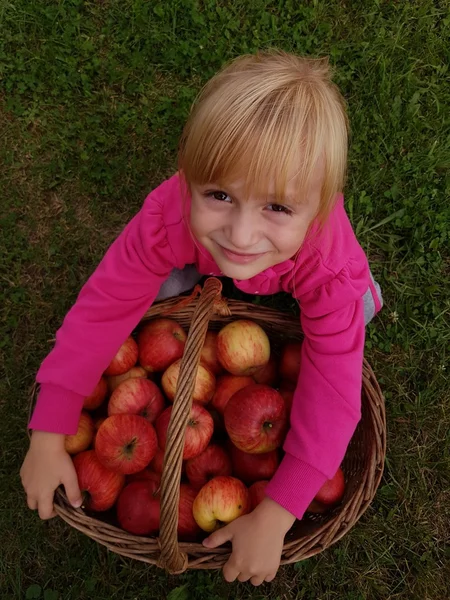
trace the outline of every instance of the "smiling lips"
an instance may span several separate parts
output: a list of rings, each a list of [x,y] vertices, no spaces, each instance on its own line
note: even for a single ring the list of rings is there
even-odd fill
[[[220,247],[222,252],[227,259],[235,263],[241,264],[245,264],[253,262],[262,256],[266,254],[266,252],[260,253],[255,254],[255,253],[249,254],[251,253],[237,253],[229,250],[221,246]]]

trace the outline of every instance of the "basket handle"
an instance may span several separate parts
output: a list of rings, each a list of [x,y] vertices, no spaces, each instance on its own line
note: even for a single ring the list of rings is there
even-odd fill
[[[186,570],[188,563],[188,558],[186,554],[181,552],[178,545],[178,537],[177,533],[181,472],[186,429],[190,416],[194,388],[197,371],[210,317],[220,306],[220,294],[223,286],[218,278],[207,278],[197,303],[192,319],[187,338],[180,368],[180,373],[167,434],[167,441],[164,457],[161,484],[160,540],[161,552],[159,566],[164,568],[172,574],[180,573]]]

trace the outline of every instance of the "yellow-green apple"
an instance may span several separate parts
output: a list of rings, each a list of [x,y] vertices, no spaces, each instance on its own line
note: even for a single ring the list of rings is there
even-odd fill
[[[127,484],[123,489],[118,498],[116,508],[118,522],[124,530],[137,535],[152,535],[158,532],[160,524],[160,495],[157,491],[158,487],[157,483],[151,480],[138,480]]]
[[[277,448],[268,452],[257,454],[245,452],[236,447],[229,439],[226,447],[229,453],[232,465],[232,474],[246,483],[249,484],[262,479],[270,479],[275,473],[279,464],[279,456]]]
[[[72,435],[65,435],[65,449],[69,454],[73,455],[88,449],[93,439],[95,430],[94,422],[92,418],[86,411],[82,411],[79,419],[77,433]]]
[[[145,468],[153,458],[157,449],[157,439],[154,427],[147,419],[138,415],[130,414],[116,414],[108,417],[99,427],[95,442],[95,450],[101,463],[110,470],[125,474],[135,473]]]
[[[271,386],[275,386],[278,378],[278,367],[277,362],[273,356],[271,356],[268,362],[264,365],[256,370],[252,375],[255,382],[258,383]]]
[[[93,391],[89,396],[85,397],[83,404],[83,408],[86,410],[94,410],[98,408],[103,402],[106,396],[107,392],[107,383],[105,378],[101,377]]]
[[[201,531],[193,516],[193,506],[197,493],[189,484],[181,483],[180,486],[179,512],[178,517],[178,538],[183,541],[196,541]]]
[[[154,422],[164,409],[165,405],[164,398],[159,388],[153,381],[141,378],[131,378],[120,383],[111,396],[108,403],[108,415],[125,413],[130,414],[137,414],[147,419],[150,423]]]
[[[224,368],[233,375],[251,375],[260,367],[264,365],[269,361],[270,355],[270,342],[265,332],[259,325],[252,321],[243,319],[234,321],[226,325],[219,331],[217,339],[217,353],[219,361]]]
[[[139,364],[149,372],[163,371],[176,360],[182,357],[187,336],[183,328],[175,320],[164,318],[153,320],[143,326],[138,335],[139,357]]]
[[[133,337],[129,336],[121,346],[107,368],[104,372],[104,375],[110,376],[119,375],[125,373],[136,364],[138,356],[138,347]]]
[[[269,482],[268,480],[259,480],[254,483],[249,487],[250,505],[252,510],[258,506],[266,496],[265,491],[266,486]]]
[[[231,397],[234,393],[250,384],[254,384],[255,382],[253,378],[249,376],[238,376],[229,374],[225,374],[218,377],[217,379],[215,391],[210,405],[217,410],[222,415],[223,415],[225,407]]]
[[[242,481],[234,477],[228,476],[217,476],[209,481],[201,488],[196,497],[193,504],[193,514],[197,523],[203,531],[211,532],[247,513],[250,511],[250,503],[248,490]]]
[[[94,450],[88,450],[78,454],[73,458],[73,462],[77,476],[80,490],[84,496],[84,505],[88,510],[97,511],[105,511],[113,506],[125,482],[125,478],[123,474],[112,472],[101,464]]]
[[[218,359],[217,354],[217,332],[212,331],[208,331],[206,334],[205,341],[201,352],[200,361],[203,364],[216,376],[222,372],[223,372],[223,368]]]
[[[230,399],[225,407],[224,416],[225,427],[231,440],[237,447],[245,452],[256,453],[263,453],[268,452],[282,445],[286,434],[288,421],[285,403],[281,395],[273,388],[260,384],[252,384],[236,392]]]
[[[211,399],[214,393],[216,382],[214,374],[206,367],[201,364],[198,365],[193,394],[193,401],[203,404],[207,404]],[[161,383],[163,389],[166,396],[170,401],[174,400],[177,387],[181,363],[182,359],[178,359],[167,368],[162,376]]]
[[[185,442],[183,452],[183,459],[188,459],[197,456],[203,452],[209,443],[213,433],[213,420],[209,412],[203,406],[196,402],[193,402],[189,419],[186,428]],[[166,447],[167,433],[173,406],[168,406],[156,420],[155,425],[159,447],[164,451]]]
[[[143,367],[139,366],[134,366],[126,372],[120,375],[110,376],[106,378],[107,385],[108,391],[111,395],[120,383],[130,378],[147,378],[149,374]]]
[[[194,489],[198,490],[211,479],[219,475],[232,475],[232,467],[230,458],[224,449],[220,446],[216,444],[209,444],[202,453],[197,456],[186,461],[186,474],[190,484]]]
[[[333,478],[325,482],[317,493],[307,510],[313,513],[321,513],[325,512],[330,508],[337,504],[343,497],[345,489],[345,483],[344,474],[341,468],[339,468]]]
[[[285,345],[282,350],[280,359],[279,370],[280,376],[282,379],[286,379],[292,382],[296,383],[299,375],[301,359],[301,352],[302,342],[290,342]]]

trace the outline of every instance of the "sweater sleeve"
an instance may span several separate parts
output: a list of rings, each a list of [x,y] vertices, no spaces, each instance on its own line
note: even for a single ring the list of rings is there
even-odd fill
[[[32,417],[28,426],[33,429],[68,434],[75,434],[84,398],[89,395],[121,345],[138,323],[157,295],[160,287],[175,265],[175,259],[168,241],[162,213],[163,197],[157,188],[147,198],[140,212],[131,220],[117,239],[112,244],[97,268],[83,287],[75,303],[68,313],[56,335],[56,344],[40,366],[36,379],[40,386],[40,391]]]
[[[352,266],[348,265],[330,281],[300,298],[301,322],[304,335],[301,354],[301,368],[293,399],[289,430],[283,447],[285,454],[279,467],[266,488],[266,494],[300,519],[323,484],[334,476],[343,459],[350,440],[361,417],[362,366],[365,334],[363,303],[361,290],[366,278],[362,269],[355,280]]]

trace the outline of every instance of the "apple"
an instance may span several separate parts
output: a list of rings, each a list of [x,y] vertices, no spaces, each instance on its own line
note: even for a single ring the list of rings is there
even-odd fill
[[[130,474],[126,476],[126,482],[129,483],[133,481],[139,481],[143,480],[148,481],[152,481],[157,483],[159,488],[161,481],[161,474],[153,471],[148,468],[146,468],[136,473]]]
[[[218,377],[214,394],[210,405],[217,410],[222,415],[223,415],[225,407],[232,395],[239,390],[251,384],[255,383],[253,378],[249,376],[238,376],[227,374],[225,374]]]
[[[138,356],[138,347],[134,339],[130,335],[121,346],[105,371],[104,370],[104,375],[110,376],[119,375],[125,373],[136,364]]]
[[[183,454],[183,459],[188,459],[197,456],[203,452],[209,443],[213,433],[213,419],[207,410],[197,402],[193,402],[189,420],[187,424]],[[167,433],[173,406],[170,406],[162,412],[160,416],[156,419],[155,425],[159,446],[164,451],[166,447]]]
[[[95,450],[100,461],[104,466],[114,471],[125,474],[135,473],[145,468],[155,455],[157,448],[157,439],[154,427],[147,419],[138,415],[130,414],[116,414],[108,417],[100,426],[97,433],[95,444]]]
[[[98,418],[93,419],[94,425],[94,432],[92,440],[92,448],[96,449],[95,448],[95,443],[98,430],[101,424],[105,421],[107,417],[102,416],[96,417]]]
[[[69,454],[73,455],[88,449],[93,439],[95,430],[94,422],[92,418],[86,411],[82,411],[79,419],[77,433],[72,435],[65,435],[65,449]]]
[[[272,386],[272,387],[276,384],[278,377],[278,366],[275,358],[271,356],[268,362],[264,365],[258,368],[252,375],[253,378],[256,383]]]
[[[213,437],[218,440],[222,440],[228,437],[225,428],[223,420],[223,416],[214,408],[209,403],[206,407],[213,419],[214,429],[213,433]]]
[[[175,361],[182,357],[187,336],[183,328],[175,320],[164,318],[160,318],[151,321],[143,326],[138,335],[139,358],[139,362],[142,367],[150,372],[164,371]]]
[[[256,454],[252,454],[243,451],[238,448],[229,440],[227,446],[232,465],[232,474],[247,484],[250,484],[262,479],[270,479],[275,473],[279,464],[279,457],[277,449],[272,450],[268,452]]]
[[[84,398],[83,408],[87,410],[94,410],[98,408],[103,402],[106,396],[107,392],[107,383],[105,378],[101,377],[93,391],[90,395]]]
[[[302,342],[289,342],[283,348],[281,354],[279,368],[279,372],[282,379],[286,379],[296,383],[297,381],[300,369]]]
[[[295,385],[287,380],[283,380],[280,385],[279,392],[284,399],[287,412],[288,416],[290,415],[292,407],[294,393],[295,391]]]
[[[217,476],[209,481],[201,488],[196,497],[193,504],[193,513],[195,520],[202,530],[211,532],[245,514],[250,511],[250,503],[248,490],[242,481],[234,477],[228,476]]]
[[[215,376],[223,372],[223,368],[218,359],[217,354],[217,332],[212,331],[208,331],[206,334],[205,341],[202,349],[200,358],[200,362],[210,370]]]
[[[269,361],[270,355],[270,343],[268,337],[261,327],[253,321],[243,319],[234,321],[226,325],[219,331],[217,339],[217,355],[220,363],[227,371],[234,375],[250,375]]]
[[[147,372],[143,367],[139,366],[134,366],[126,372],[120,375],[110,376],[106,378],[108,390],[110,394],[116,389],[119,384],[126,380],[130,378],[147,378],[149,374]]]
[[[249,488],[249,493],[251,510],[254,510],[262,501],[266,497],[265,490],[266,487],[269,482],[268,480],[259,480],[252,484]]]
[[[344,474],[340,466],[333,478],[325,482],[317,493],[307,510],[314,513],[322,513],[338,503],[343,497],[345,489],[345,483]]]
[[[132,482],[125,486],[118,498],[116,509],[118,521],[122,529],[136,535],[152,535],[158,532],[160,525],[160,496],[157,492],[157,483],[150,480],[140,480]]]
[[[225,407],[224,416],[225,427],[230,438],[234,445],[245,452],[256,453],[263,453],[268,452],[282,445],[287,431],[288,420],[284,399],[274,388],[260,384],[252,384],[236,392],[230,399]]]
[[[158,447],[155,455],[150,464],[151,469],[155,472],[159,474],[162,474],[163,470],[163,466],[164,452],[161,448]]]
[[[179,511],[178,516],[178,538],[183,541],[195,541],[201,532],[201,530],[194,518],[193,513],[193,506],[197,493],[190,485],[181,482],[180,487]]]
[[[215,375],[206,367],[200,364],[198,365],[193,394],[193,401],[205,404],[209,402],[213,396],[216,384]],[[178,359],[168,367],[162,376],[161,383],[163,389],[166,396],[170,401],[174,400],[176,392],[182,359]]]
[[[156,384],[151,380],[140,378],[129,378],[118,385],[110,397],[108,404],[108,415],[125,413],[130,414],[137,414],[145,418],[152,424],[165,408],[164,397]]]
[[[116,473],[109,470],[100,463],[94,450],[88,450],[78,454],[73,458],[73,462],[77,476],[80,490],[85,496],[84,505],[88,510],[97,511],[103,511],[107,510],[113,506],[125,482],[125,478],[123,474]]]
[[[186,461],[186,474],[190,484],[194,489],[198,490],[208,481],[214,477],[220,475],[232,475],[232,466],[230,458],[223,448],[216,444],[209,444],[202,453],[195,457]]]

